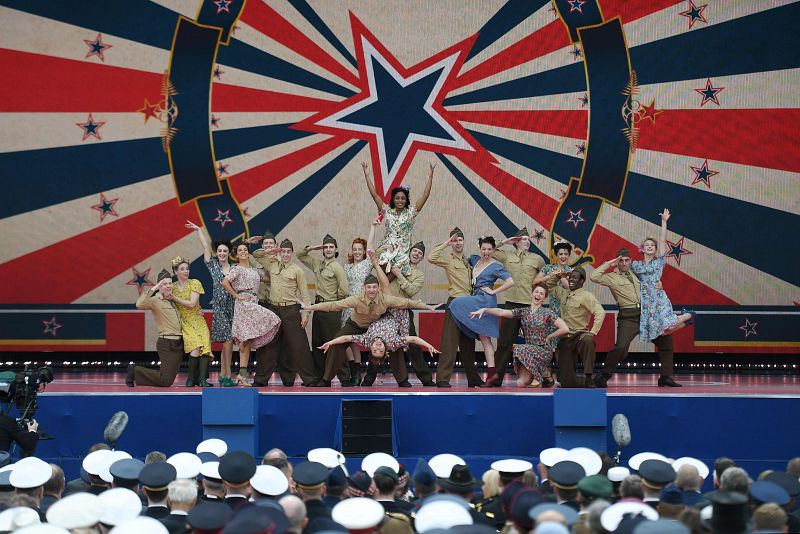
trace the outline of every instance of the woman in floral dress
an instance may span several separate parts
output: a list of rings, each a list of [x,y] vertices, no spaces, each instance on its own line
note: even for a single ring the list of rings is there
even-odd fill
[[[517,370],[517,387],[528,387],[533,383],[537,386],[543,383],[543,378],[553,354],[559,336],[564,335],[570,331],[563,319],[559,318],[551,308],[543,305],[548,293],[546,287],[541,284],[536,284],[532,293],[532,302],[530,307],[509,310],[498,308],[483,308],[471,314],[478,318],[486,314],[502,317],[519,319],[522,327],[525,343],[515,345],[513,354]]]
[[[553,252],[556,258],[556,262],[544,266],[539,272],[534,280],[534,285],[539,284],[545,284],[552,274],[557,273],[569,273],[574,269],[568,265],[572,249],[572,245],[565,241],[558,241],[553,246]],[[549,307],[555,312],[556,316],[560,317],[560,308],[561,302],[554,294],[550,294],[549,299]]]
[[[232,338],[239,345],[240,357],[240,368],[236,380],[237,384],[246,386],[250,385],[247,379],[247,369],[251,350],[256,350],[270,342],[277,334],[281,321],[275,313],[259,305],[257,294],[261,280],[261,276],[258,269],[249,266],[249,248],[247,243],[239,243],[236,248],[236,256],[239,264],[234,266],[220,283],[235,301],[232,329]]]
[[[680,314],[676,314],[668,297],[663,289],[659,289],[655,286],[660,280],[666,263],[665,258],[668,248],[666,241],[667,223],[671,213],[665,208],[660,215],[662,220],[660,235],[658,240],[652,237],[646,238],[642,244],[643,260],[638,260],[631,263],[631,269],[640,280],[641,298],[640,340],[648,342],[662,335],[668,335],[679,329],[692,323],[695,312],[682,309]]]
[[[434,171],[436,164],[431,161],[429,174],[423,194],[415,205],[411,205],[409,196],[410,190],[408,186],[402,186],[392,189],[388,206],[376,191],[374,183],[370,177],[367,163],[362,163],[362,167],[369,192],[384,220],[386,228],[384,238],[379,246],[382,250],[379,260],[380,265],[385,265],[386,272],[390,273],[393,265],[398,267],[402,274],[408,275],[410,268],[409,254],[413,241],[412,233],[416,216],[420,212],[430,196]]]
[[[176,304],[180,317],[184,349],[185,353],[189,355],[189,371],[186,386],[191,387],[195,386],[208,387],[213,386],[205,380],[209,364],[213,356],[211,349],[210,333],[199,303],[199,296],[205,292],[199,280],[189,278],[189,262],[179,256],[172,260],[173,273],[177,275],[177,281],[173,283],[173,292],[172,299]]]

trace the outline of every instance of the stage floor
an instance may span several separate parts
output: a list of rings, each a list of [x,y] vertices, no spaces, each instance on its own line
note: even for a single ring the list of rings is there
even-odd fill
[[[612,396],[717,396],[800,397],[800,375],[694,374],[676,375],[675,379],[685,387],[678,388],[657,387],[657,374],[631,373],[621,373],[614,376],[610,382],[606,392]],[[283,387],[276,374],[270,382],[270,386],[258,388],[263,395],[272,393],[314,395],[336,394],[380,395],[391,394],[424,395],[453,394],[488,395],[552,395],[554,390],[537,388],[516,388],[512,377],[499,389],[466,388],[466,375],[457,371],[451,379],[452,388],[423,387],[413,375],[409,378],[413,388],[398,388],[391,374],[379,375],[373,387],[356,387],[340,388],[336,379],[332,388],[308,388],[300,386],[299,380],[294,387]],[[47,386],[42,395],[85,394],[201,394],[201,388],[185,388],[186,373],[179,374],[173,386],[169,388],[141,387],[130,388],[125,385],[125,372],[96,370],[76,372],[56,371],[55,380]]]

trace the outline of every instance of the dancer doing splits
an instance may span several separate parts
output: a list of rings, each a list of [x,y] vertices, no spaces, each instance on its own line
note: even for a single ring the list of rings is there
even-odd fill
[[[199,296],[205,292],[199,280],[189,278],[189,262],[179,256],[172,260],[173,273],[177,274],[177,281],[173,283],[172,300],[176,303],[180,316],[184,349],[185,353],[189,355],[189,371],[186,386],[191,387],[197,386],[208,387],[212,386],[206,379],[209,362],[213,356],[211,349],[210,334],[199,303]]]

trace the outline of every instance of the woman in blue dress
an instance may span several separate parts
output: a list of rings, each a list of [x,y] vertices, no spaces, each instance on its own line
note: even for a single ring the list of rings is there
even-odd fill
[[[494,357],[494,348],[490,338],[498,338],[499,322],[497,317],[486,315],[480,318],[471,318],[469,314],[482,308],[493,308],[497,306],[497,300],[496,295],[508,289],[514,285],[514,281],[501,263],[494,259],[492,255],[496,246],[494,237],[479,237],[480,255],[474,255],[469,258],[469,263],[472,269],[472,281],[473,289],[472,296],[455,298],[449,305],[449,309],[454,320],[462,332],[473,339],[479,338],[483,347],[488,370],[486,380],[486,384],[491,384],[496,373]],[[497,289],[492,289],[497,281],[503,281]]]
[[[640,340],[648,342],[662,335],[668,335],[679,329],[691,324],[695,314],[693,311],[681,310],[681,314],[676,314],[668,297],[663,289],[659,289],[655,286],[660,280],[666,263],[665,259],[668,249],[666,240],[667,224],[670,214],[667,208],[660,214],[662,223],[659,238],[647,237],[642,244],[643,260],[632,261],[631,270],[639,277],[641,288]]]

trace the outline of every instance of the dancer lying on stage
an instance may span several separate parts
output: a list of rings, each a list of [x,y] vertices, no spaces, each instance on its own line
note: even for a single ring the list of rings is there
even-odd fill
[[[176,303],[180,316],[182,330],[184,350],[189,356],[189,371],[186,386],[191,387],[195,386],[208,387],[212,386],[206,379],[209,363],[213,357],[211,349],[210,332],[203,316],[199,301],[200,295],[205,293],[200,280],[189,278],[189,262],[179,256],[172,260],[173,273],[177,274],[177,281],[173,283],[172,300]]]

